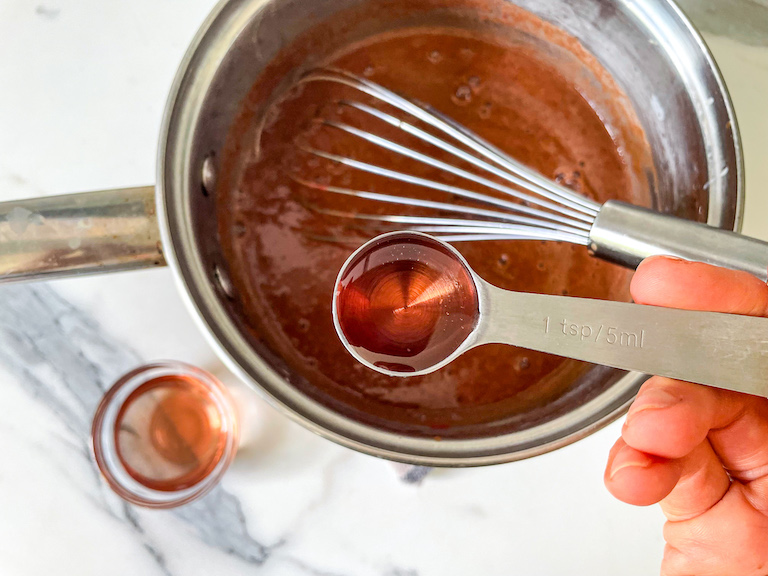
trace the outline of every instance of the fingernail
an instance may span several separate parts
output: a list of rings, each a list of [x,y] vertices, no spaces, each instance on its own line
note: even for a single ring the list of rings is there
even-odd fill
[[[664,259],[672,261],[687,261],[683,259],[676,256],[668,255],[655,255],[646,258],[640,262],[640,264],[636,267],[639,268],[647,263],[652,261]]]
[[[613,480],[616,475],[619,471],[631,468],[648,468],[654,461],[647,455],[625,446],[621,449],[612,462],[609,474],[609,479]]]
[[[630,425],[631,421],[640,413],[649,410],[655,410],[668,408],[678,403],[683,399],[679,396],[662,388],[655,388],[641,393],[633,403],[629,410],[625,426]]]

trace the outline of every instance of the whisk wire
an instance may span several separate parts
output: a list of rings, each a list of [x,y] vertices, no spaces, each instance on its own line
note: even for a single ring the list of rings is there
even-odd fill
[[[560,198],[579,204],[597,214],[601,205],[550,180],[507,155],[500,150],[448,117],[435,110],[427,110],[390,90],[350,72],[333,68],[325,68],[308,72],[299,82],[325,81],[343,84],[373,97],[402,111],[435,128],[512,173],[517,175]]]
[[[447,241],[495,240],[504,239],[554,240],[586,245],[593,222],[601,207],[598,203],[580,195],[521,164],[451,119],[419,103],[411,101],[375,83],[343,70],[319,69],[305,74],[300,83],[325,81],[350,87],[407,115],[447,136],[453,143],[376,107],[349,99],[338,100],[335,104],[351,108],[385,123],[418,140],[466,163],[460,167],[347,122],[321,118],[317,120],[320,124],[387,151],[460,178],[477,186],[508,196],[509,200],[499,196],[454,185],[319,149],[300,138],[295,145],[303,152],[371,174],[492,206],[494,210],[466,205],[324,184],[290,175],[297,183],[312,189],[374,201],[459,214],[464,218],[450,218],[416,215],[363,214],[312,208],[317,212],[355,219],[407,225],[413,229],[431,233]],[[481,173],[466,170],[467,164],[472,166]],[[490,179],[485,175],[492,175],[506,183]]]
[[[484,194],[470,191],[463,188],[385,168],[372,164],[334,154],[306,146],[299,145],[299,148],[311,154],[370,173],[415,185],[451,194],[479,202],[493,205],[513,211],[518,212],[583,229],[589,230],[592,220],[580,221],[569,219],[527,206],[497,198]],[[408,202],[415,206],[420,204]]]
[[[292,179],[298,183],[307,187],[323,191],[386,203],[398,204],[473,215],[497,219],[512,224],[520,224],[559,231],[569,235],[582,237],[584,242],[578,242],[586,244],[589,230],[576,228],[558,223],[543,222],[539,219],[522,216],[515,214],[500,212],[474,207],[463,206],[442,202],[425,200],[401,196],[356,190],[328,185],[320,184],[292,176]],[[388,218],[394,217],[390,215],[364,215],[355,213],[337,212],[337,214],[349,217],[367,219],[379,219],[383,221],[397,222]],[[397,218],[409,218],[404,215]],[[332,213],[326,209],[324,213]],[[416,218],[430,218],[428,217],[412,217]],[[402,224],[407,222],[403,219]]]
[[[409,134],[477,167],[520,187],[526,189],[554,202],[547,202],[539,198],[517,191],[511,195],[525,201],[545,206],[557,212],[568,214],[563,208],[563,204],[590,217],[589,221],[593,220],[598,210],[584,206],[582,202],[578,202],[571,199],[557,196],[544,188],[499,168],[440,139],[427,132],[393,116],[366,104],[341,99],[340,104],[362,111],[404,131]]]
[[[499,201],[498,205],[530,214],[534,214],[544,218],[562,221],[556,214],[561,214],[591,224],[595,217],[570,210],[560,205],[543,200],[502,185],[452,165],[416,151],[371,133],[343,123],[326,120],[322,124],[333,127],[363,139],[373,144],[422,163],[445,171],[465,179],[511,196],[523,202],[534,203],[552,210],[555,214],[551,214],[522,204]],[[481,202],[495,203],[496,198],[481,194],[462,194]]]
[[[467,235],[471,235],[475,236],[479,235],[492,236],[496,239],[539,240],[543,240],[566,241],[577,244],[582,244],[580,237],[574,236],[570,239],[566,238],[561,234],[543,230],[539,230],[529,227],[522,227],[519,229],[510,227],[493,230],[480,226],[459,226],[452,225],[448,226],[415,226],[410,228],[411,230],[424,232],[442,238],[444,234]]]

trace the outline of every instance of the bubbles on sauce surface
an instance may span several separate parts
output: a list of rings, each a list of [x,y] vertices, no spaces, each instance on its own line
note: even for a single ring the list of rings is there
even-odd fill
[[[247,231],[246,224],[241,221],[236,221],[233,225],[233,230],[232,228],[233,234],[237,237],[241,237],[245,235]]]
[[[440,51],[436,50],[431,50],[433,51],[430,51],[427,57],[429,61],[433,64],[437,64],[441,62],[443,59],[443,57]]]
[[[554,180],[559,184],[578,192],[583,192],[582,173],[580,169],[574,170],[558,170],[554,176]]]
[[[514,368],[517,372],[521,372],[526,370],[530,368],[531,364],[530,360],[527,356],[519,356],[515,358],[514,364]]]
[[[460,84],[455,91],[451,99],[453,103],[459,106],[465,106],[472,102],[473,93],[469,85],[465,84]]]

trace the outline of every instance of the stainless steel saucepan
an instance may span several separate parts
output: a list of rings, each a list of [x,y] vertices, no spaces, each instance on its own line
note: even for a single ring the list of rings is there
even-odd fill
[[[408,437],[386,428],[368,426],[306,396],[293,382],[296,377],[279,358],[248,337],[235,308],[225,260],[217,239],[216,204],[218,162],[229,128],[251,86],[281,50],[314,25],[343,10],[359,10],[375,2],[368,0],[227,0],[218,5],[199,31],[180,67],[168,101],[160,137],[156,186],[86,193],[0,204],[0,281],[29,280],[170,265],[203,330],[232,369],[304,426],[341,444],[374,455],[417,464],[462,466],[498,463],[541,454],[583,437],[623,414],[645,376],[597,367],[552,404],[525,416],[502,433],[490,429],[481,436],[458,440]],[[709,225],[739,231],[743,205],[743,166],[735,118],[723,81],[702,39],[671,0],[593,0],[515,0],[516,4],[575,36],[624,90],[643,128],[654,158],[654,208],[705,220]],[[420,24],[494,20],[506,0],[467,0],[459,11],[457,1],[415,0],[378,10],[376,18],[351,18],[316,46],[299,68],[314,66],[339,48],[375,32]],[[685,210],[685,206],[705,206],[701,214]],[[498,21],[496,29],[512,28],[513,23]]]

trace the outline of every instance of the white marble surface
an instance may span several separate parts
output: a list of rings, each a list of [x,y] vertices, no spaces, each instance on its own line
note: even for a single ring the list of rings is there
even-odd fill
[[[620,422],[564,450],[523,462],[483,469],[435,471],[419,486],[402,483],[385,463],[341,448],[310,434],[238,388],[249,401],[248,434],[251,440],[218,490],[201,503],[176,511],[156,512],[133,508],[113,496],[96,474],[87,449],[88,425],[99,392],[124,370],[143,361],[165,358],[185,360],[211,370],[235,386],[177,298],[170,272],[166,269],[1,289],[0,298],[0,575],[26,576],[55,574],[80,576],[239,574],[345,576],[562,575],[656,574],[662,552],[662,516],[656,508],[636,509],[614,501],[602,486],[602,474],[607,451],[619,431]],[[170,82],[189,40],[212,5],[212,0],[44,0],[0,0],[0,200],[153,182],[157,131]],[[768,49],[711,36],[710,43],[731,89],[742,129],[747,165],[748,190],[746,232],[768,239],[768,143]]]

